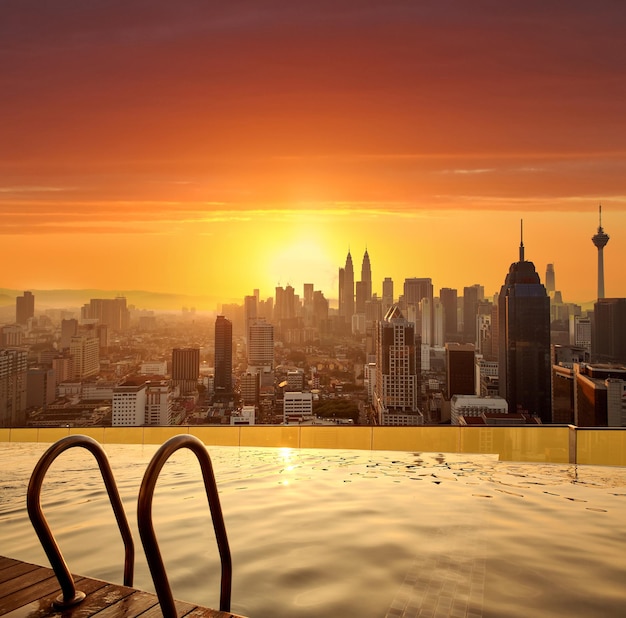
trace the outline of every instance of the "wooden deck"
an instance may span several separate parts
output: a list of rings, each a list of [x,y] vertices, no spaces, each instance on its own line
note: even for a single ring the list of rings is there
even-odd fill
[[[69,609],[59,610],[52,606],[52,602],[61,592],[59,584],[52,569],[0,556],[0,616],[15,618],[43,618],[49,616],[56,616],[66,618],[88,618],[97,613],[99,618],[131,618],[137,616],[144,618],[161,618],[162,614],[156,595],[124,586],[84,577],[73,575],[77,590],[85,593],[86,597],[81,603]],[[238,615],[202,607],[183,602],[176,602],[179,618],[185,616],[196,618],[243,618]]]

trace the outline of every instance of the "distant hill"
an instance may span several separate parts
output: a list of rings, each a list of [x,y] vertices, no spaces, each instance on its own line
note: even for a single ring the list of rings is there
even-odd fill
[[[136,290],[119,290],[77,289],[41,290],[29,289],[35,295],[35,311],[51,308],[79,308],[93,298],[113,298],[119,296],[126,297],[128,305],[133,305],[138,309],[169,311],[180,311],[182,307],[195,308],[198,312],[215,311],[217,306],[218,300],[202,296],[182,295]],[[14,312],[15,298],[23,294],[23,290],[16,290],[0,288],[0,309],[10,309]]]

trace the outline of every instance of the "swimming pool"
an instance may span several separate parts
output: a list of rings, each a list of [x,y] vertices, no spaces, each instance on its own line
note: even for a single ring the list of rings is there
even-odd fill
[[[626,469],[562,464],[517,464],[498,462],[494,456],[389,452],[210,447],[233,559],[232,611],[255,618],[341,616],[380,617],[429,615],[476,616],[575,616],[626,615],[626,516]],[[123,548],[95,461],[84,449],[73,449],[61,455],[48,472],[42,495],[43,508],[72,572],[122,583]],[[155,526],[175,597],[213,607],[219,605],[219,562],[198,465],[193,455],[185,450],[177,452],[164,467],[154,498]],[[32,468],[48,445],[1,443],[0,554],[48,565],[25,510],[25,492]],[[133,531],[137,555],[135,587],[153,591],[136,527],[136,498],[142,475],[157,446],[106,445],[107,451]]]

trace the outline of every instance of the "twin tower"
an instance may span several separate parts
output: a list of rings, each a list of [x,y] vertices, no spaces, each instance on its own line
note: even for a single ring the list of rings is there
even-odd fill
[[[365,313],[365,303],[372,299],[372,285],[371,266],[368,253],[366,248],[362,262],[361,275],[361,279],[355,283],[353,263],[350,251],[348,252],[345,267],[339,269],[339,304],[338,302],[339,315],[345,316],[349,321],[355,313]]]

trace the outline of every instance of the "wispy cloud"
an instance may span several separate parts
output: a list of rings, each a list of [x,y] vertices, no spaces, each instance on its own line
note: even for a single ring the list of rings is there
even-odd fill
[[[495,172],[497,170],[494,168],[484,168],[480,169],[464,169],[446,170],[442,173],[450,173],[463,175],[486,174]]]
[[[42,186],[0,186],[0,194],[16,195],[25,194],[50,193],[58,193],[75,191],[77,187],[64,187]]]

